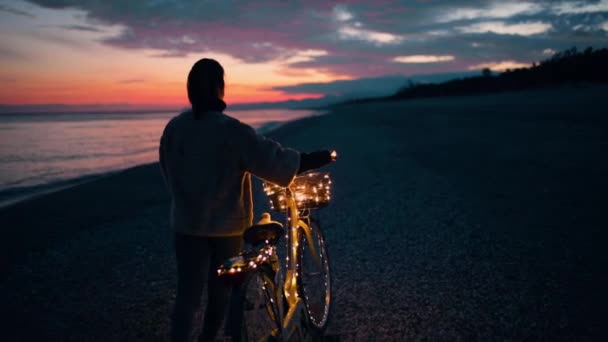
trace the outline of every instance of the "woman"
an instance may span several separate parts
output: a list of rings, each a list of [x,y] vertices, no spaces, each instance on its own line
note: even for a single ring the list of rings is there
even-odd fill
[[[166,126],[160,141],[159,156],[162,173],[172,198],[170,222],[175,232],[175,246],[178,275],[177,293],[171,324],[171,337],[173,341],[187,341],[192,330],[194,313],[198,309],[205,282],[208,287],[208,300],[200,340],[212,341],[220,328],[231,290],[219,281],[214,268],[226,259],[237,254],[242,246],[242,234],[252,223],[253,218],[251,184],[251,174],[286,187],[297,173],[322,166],[332,161],[329,151],[319,151],[307,154],[283,147],[278,143],[259,135],[249,126],[222,113],[227,105],[223,102],[224,90],[224,70],[216,60],[202,59],[194,64],[188,76],[187,87],[188,95],[192,108],[173,118]]]

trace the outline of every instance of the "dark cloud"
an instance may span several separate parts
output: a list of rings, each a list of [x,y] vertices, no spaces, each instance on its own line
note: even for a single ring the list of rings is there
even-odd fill
[[[0,4],[0,12],[4,12],[16,15],[21,16],[32,18],[36,17],[35,16],[29,12],[13,8],[3,4]]]
[[[69,30],[83,31],[90,32],[102,32],[104,31],[94,26],[78,25],[63,25],[58,27]]]
[[[160,51],[156,57],[182,57],[192,53],[200,54],[209,51],[223,52],[247,62],[258,62],[293,59],[288,68],[299,69],[311,68],[358,77],[466,70],[469,66],[481,63],[509,60],[528,62],[540,59],[544,49],[559,50],[573,46],[585,46],[605,47],[607,34],[603,28],[608,20],[608,0],[519,1],[515,0],[495,1],[477,0],[431,1],[400,1],[384,0],[376,1],[348,0],[339,3],[319,0],[302,2],[288,1],[218,1],[152,0],[148,1],[96,0],[31,0],[36,4],[51,8],[75,8],[84,10],[90,23],[119,25],[125,28],[121,34],[104,40],[105,44],[127,49],[155,49]],[[403,64],[394,62],[394,57],[411,55],[454,56],[453,60],[436,63]],[[325,51],[307,58],[296,58],[305,50]]]
[[[28,56],[19,51],[18,51],[11,47],[0,46],[0,57],[3,59],[8,59],[19,60],[28,59]]]
[[[73,6],[75,1],[65,0],[42,0],[38,1],[30,1],[38,4],[44,7],[56,9],[60,9],[69,7]]]
[[[143,79],[139,79],[139,78],[137,79],[129,79],[121,80],[117,83],[124,84],[132,84],[139,83],[143,83],[146,81]]]

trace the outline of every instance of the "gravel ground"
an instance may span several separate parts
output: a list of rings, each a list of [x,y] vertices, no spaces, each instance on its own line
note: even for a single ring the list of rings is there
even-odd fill
[[[341,160],[329,167],[335,183],[333,203],[320,213],[330,252],[334,292],[331,322],[327,333],[346,341],[415,340],[599,340],[603,334],[603,309],[598,300],[604,292],[608,201],[603,197],[608,191],[608,126],[606,88],[588,86],[484,96],[422,100],[337,107],[330,115],[300,120],[286,125],[272,133],[273,137],[297,149],[337,148]],[[8,341],[30,340],[69,341],[166,341],[169,313],[174,299],[175,271],[167,198],[156,164],[134,168],[112,176],[0,210],[0,225],[5,235],[1,241],[0,326]],[[258,193],[257,213],[264,210],[265,199]]]

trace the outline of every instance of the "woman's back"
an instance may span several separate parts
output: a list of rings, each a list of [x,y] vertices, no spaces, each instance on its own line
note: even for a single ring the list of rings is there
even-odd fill
[[[172,203],[171,224],[177,232],[193,235],[206,236],[232,236],[242,234],[244,229],[251,224],[253,219],[250,172],[274,182],[288,184],[296,173],[299,166],[299,152],[284,148],[277,143],[257,135],[252,128],[220,112],[207,112],[194,119],[193,111],[186,111],[172,119],[167,126],[161,139],[160,156],[163,172],[171,193]]]

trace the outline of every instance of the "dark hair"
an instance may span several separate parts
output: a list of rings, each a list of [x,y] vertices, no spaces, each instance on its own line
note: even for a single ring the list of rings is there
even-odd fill
[[[224,92],[224,70],[220,63],[213,59],[203,58],[195,63],[189,73],[187,83],[188,98],[192,106],[193,111],[196,115],[209,110],[218,110],[222,111],[226,108],[222,99]]]

